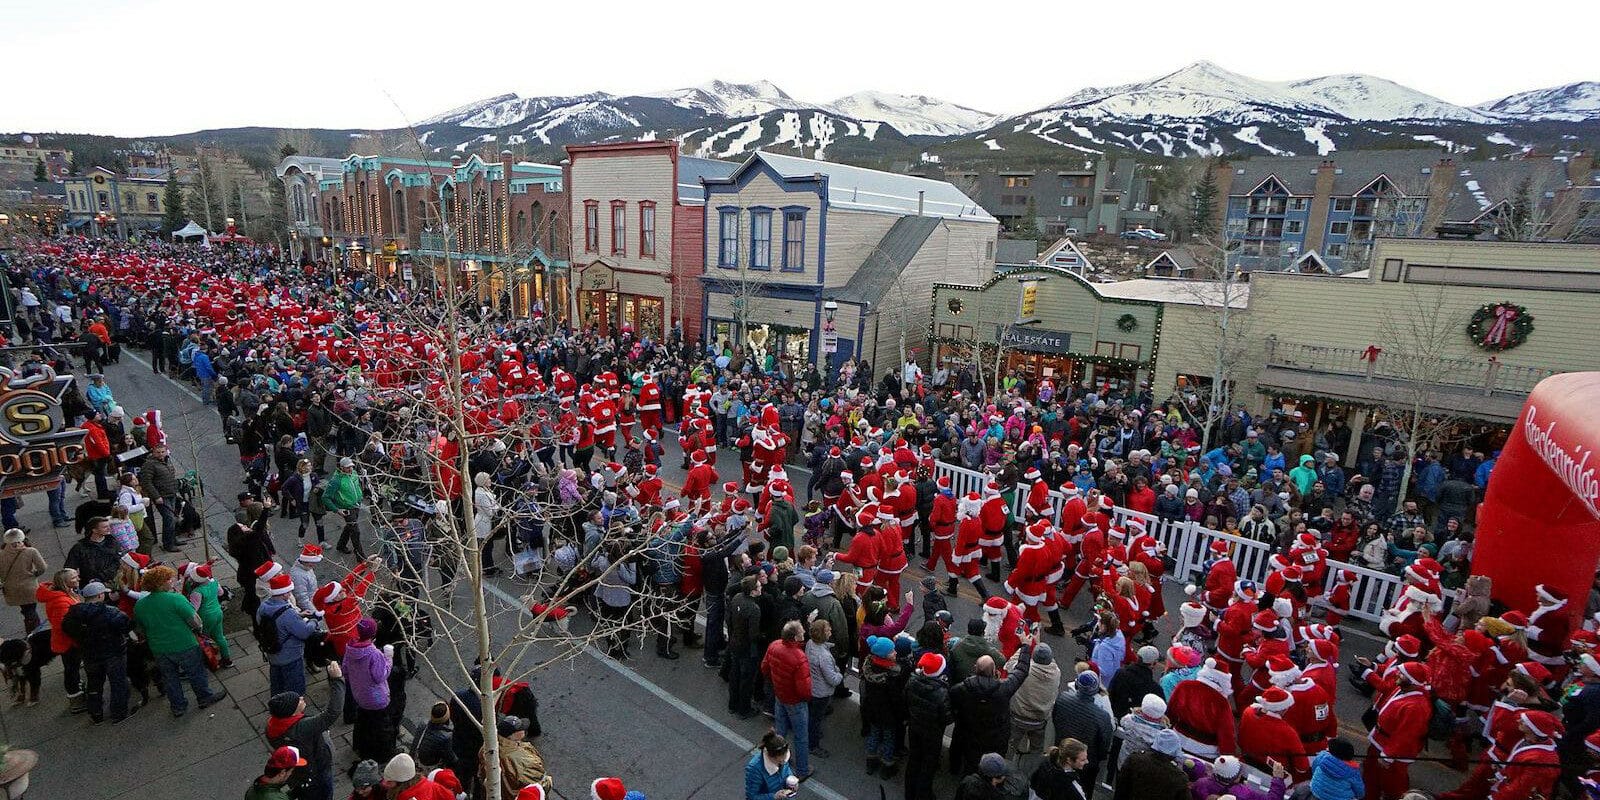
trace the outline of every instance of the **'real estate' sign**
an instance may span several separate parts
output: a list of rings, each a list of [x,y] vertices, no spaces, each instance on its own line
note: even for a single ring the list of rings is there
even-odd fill
[[[87,431],[59,423],[61,397],[72,382],[72,376],[59,376],[47,367],[37,373],[21,376],[4,367],[0,367],[0,497],[12,497],[20,494],[52,489],[62,480],[65,467],[83,460],[86,454],[83,441]]]
[[[1007,326],[1001,331],[1000,340],[1004,346],[1013,348],[1040,352],[1066,354],[1071,352],[1070,345],[1071,333],[1040,329],[1029,326],[1013,326]]]

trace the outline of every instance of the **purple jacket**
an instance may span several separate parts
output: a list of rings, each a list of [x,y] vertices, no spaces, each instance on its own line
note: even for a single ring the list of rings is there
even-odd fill
[[[1192,763],[1188,764],[1185,769],[1191,780],[1190,788],[1192,797],[1198,800],[1230,794],[1239,800],[1284,800],[1286,789],[1285,781],[1280,778],[1271,778],[1270,791],[1264,791],[1251,784],[1241,781],[1234,783],[1225,783],[1212,775],[1208,764],[1198,759],[1191,759]],[[1180,759],[1178,763],[1183,764],[1184,759]]]
[[[347,646],[342,665],[353,699],[360,708],[371,711],[387,709],[390,701],[388,681],[392,666],[391,657],[376,647],[371,640],[352,642]]]

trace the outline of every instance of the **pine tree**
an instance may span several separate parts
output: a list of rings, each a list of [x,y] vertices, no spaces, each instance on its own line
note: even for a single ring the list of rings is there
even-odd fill
[[[37,159],[34,169],[34,181],[39,182],[47,182],[49,178],[44,161],[41,159]]]
[[[1189,223],[1189,234],[1196,238],[1209,238],[1216,234],[1215,214],[1215,205],[1219,190],[1213,165],[1208,165],[1193,191]]]
[[[184,227],[186,220],[183,192],[176,175],[175,171],[169,171],[162,198],[163,210],[162,230],[165,236],[169,236],[174,232]]]

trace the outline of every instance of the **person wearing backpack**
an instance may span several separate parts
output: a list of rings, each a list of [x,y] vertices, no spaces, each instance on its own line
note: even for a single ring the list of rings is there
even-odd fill
[[[305,642],[319,632],[319,625],[307,619],[289,603],[288,598],[293,589],[289,576],[280,574],[269,580],[269,596],[261,604],[255,615],[254,634],[262,653],[268,656],[270,692],[275,695],[284,692],[304,693],[306,685],[305,666]]]

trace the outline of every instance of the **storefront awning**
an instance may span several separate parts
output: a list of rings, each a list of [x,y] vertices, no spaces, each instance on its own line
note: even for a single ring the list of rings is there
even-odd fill
[[[1394,408],[1408,405],[1411,391],[1403,382],[1389,378],[1360,376],[1268,366],[1262,369],[1257,379],[1258,390],[1267,394],[1317,398],[1365,406]],[[1428,390],[1426,411],[1506,424],[1516,421],[1527,394],[1507,392],[1486,392],[1480,388],[1437,385]]]

